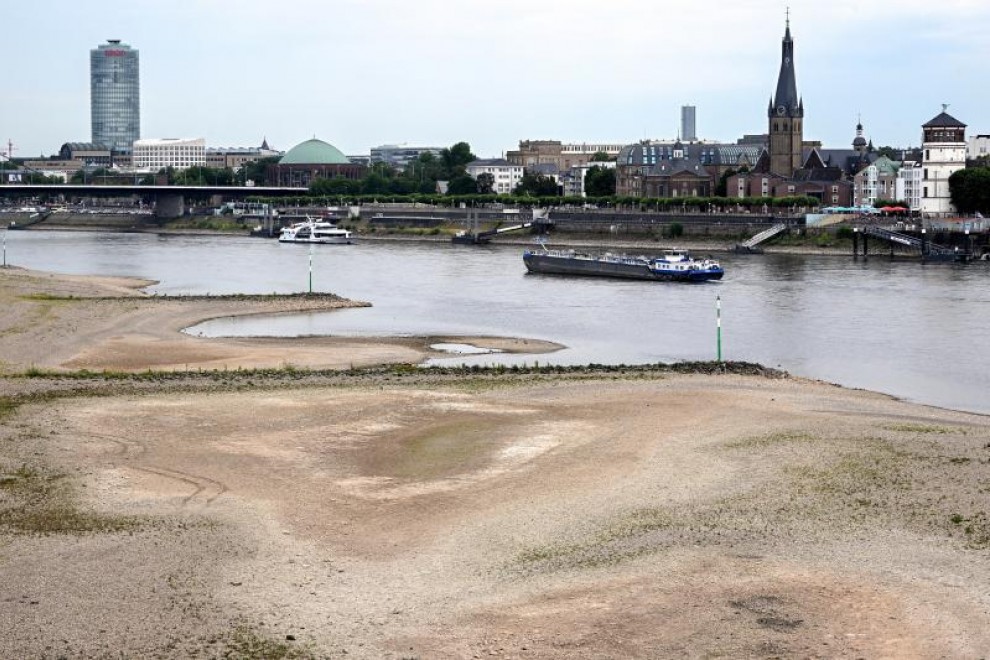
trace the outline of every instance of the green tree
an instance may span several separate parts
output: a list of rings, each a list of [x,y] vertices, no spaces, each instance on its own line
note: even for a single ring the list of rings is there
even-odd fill
[[[952,174],[949,178],[950,193],[953,205],[961,212],[966,213],[980,212],[985,215],[990,213],[990,168],[980,168],[965,168]]]
[[[443,165],[436,155],[429,152],[420,154],[418,158],[407,166],[403,173],[403,177],[412,182],[418,187],[425,183],[429,183],[431,191],[435,189],[435,182],[443,178]]]
[[[477,194],[478,190],[477,183],[474,178],[466,174],[459,174],[449,180],[448,187],[448,195],[464,195]]]
[[[466,142],[458,142],[448,148],[442,150],[440,156],[440,160],[443,166],[443,178],[451,180],[465,172],[467,164],[478,159],[471,151],[470,145]]]
[[[720,176],[714,191],[714,195],[718,197],[727,197],[727,182],[730,177],[737,173],[736,169],[730,168]]]
[[[612,162],[616,160],[614,157],[609,156],[606,152],[602,151],[598,151],[593,154],[590,159],[590,162]]]
[[[342,177],[335,177],[330,179],[322,178],[317,178],[310,184],[309,189],[310,193],[317,196],[324,196],[331,197],[360,194],[362,182],[358,180],[347,179]]]
[[[238,172],[238,182],[242,185],[246,185],[246,181],[252,181],[257,185],[264,185],[266,181],[266,171],[269,166],[277,164],[280,160],[280,156],[269,156],[252,162],[246,163],[242,166]]]
[[[890,159],[895,161],[900,159],[900,150],[894,148],[890,146],[881,146],[876,150],[877,156],[884,156]]]
[[[906,209],[910,207],[907,201],[901,200],[890,200],[879,198],[874,201],[873,206],[874,208],[893,207],[902,207]]]
[[[389,192],[390,181],[386,176],[379,171],[371,169],[361,182],[361,193],[374,195],[377,194],[383,194]]]
[[[560,193],[557,182],[553,178],[540,174],[536,174],[528,172],[524,172],[522,179],[513,192],[514,195],[521,196],[543,197],[548,196],[559,196]]]
[[[489,172],[484,172],[479,174],[476,180],[477,184],[477,192],[480,194],[492,194],[494,190],[495,178],[493,174]]]
[[[599,166],[592,166],[587,172],[585,176],[584,186],[585,192],[588,196],[595,197],[611,196],[615,195],[616,189],[616,176],[615,169]]]
[[[69,180],[69,183],[76,184],[95,184],[102,179],[103,180],[112,175],[111,171],[106,168],[98,168],[91,171],[87,171],[83,169],[76,171]]]

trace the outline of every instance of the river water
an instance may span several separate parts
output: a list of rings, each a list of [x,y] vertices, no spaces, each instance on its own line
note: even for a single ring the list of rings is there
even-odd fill
[[[893,394],[908,400],[990,414],[990,264],[936,265],[871,257],[868,261],[839,256],[721,255],[727,274],[722,282],[694,285],[527,275],[517,246],[476,247],[393,241],[369,241],[353,246],[317,246],[313,253],[313,289],[373,303],[373,307],[330,312],[214,320],[189,330],[202,335],[498,335],[552,340],[568,347],[547,355],[461,355],[446,359],[456,364],[589,363],[631,364],[716,358],[716,296],[721,299],[723,359],[757,362],[802,376]],[[28,231],[7,233],[7,260],[10,264],[65,273],[138,276],[160,282],[148,290],[168,294],[300,292],[309,288],[309,247],[243,237]]]

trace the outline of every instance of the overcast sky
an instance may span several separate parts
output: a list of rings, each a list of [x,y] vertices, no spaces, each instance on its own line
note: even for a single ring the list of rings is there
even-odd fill
[[[367,153],[371,146],[394,143],[445,146],[464,139],[479,156],[497,156],[527,138],[629,143],[644,138],[672,139],[678,133],[681,104],[696,105],[699,138],[732,142],[745,133],[766,132],[766,106],[776,82],[787,3],[774,0],[484,0],[86,0],[3,1],[2,18],[4,52],[0,109],[0,141],[13,140],[17,156],[51,155],[66,141],[90,141],[89,51],[109,39],[121,39],[141,52],[141,137],[205,137],[209,146],[257,146],[265,136],[273,147],[285,150],[314,135],[350,154]],[[940,112],[942,103],[974,133],[990,133],[990,3],[986,0],[792,0],[790,4],[798,88],[806,106],[805,139],[818,139],[831,148],[850,145],[859,115],[875,145],[917,145],[921,124]]]

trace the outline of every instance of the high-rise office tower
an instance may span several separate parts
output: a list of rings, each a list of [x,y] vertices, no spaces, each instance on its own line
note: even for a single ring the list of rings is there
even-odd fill
[[[105,44],[90,51],[91,93],[91,122],[92,142],[119,151],[130,151],[134,141],[140,138],[140,107],[139,52],[118,40],[110,40]]]
[[[692,105],[686,105],[681,107],[681,132],[680,139],[689,142],[697,141],[696,126],[696,108]]]

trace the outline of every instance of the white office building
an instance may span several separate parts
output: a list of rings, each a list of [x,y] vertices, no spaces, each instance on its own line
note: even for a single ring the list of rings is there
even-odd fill
[[[161,139],[143,139],[133,142],[133,167],[138,170],[158,171],[163,168],[185,169],[190,167],[206,165],[206,155],[205,138],[165,138]]]
[[[413,146],[403,144],[401,145],[383,145],[371,148],[369,160],[370,164],[379,163],[385,163],[402,171],[422,155],[428,153],[436,157],[440,157],[443,147]]]
[[[524,173],[524,167],[511,163],[504,159],[480,159],[469,163],[466,167],[467,174],[477,180],[479,176],[484,173],[492,174],[494,178],[493,192],[497,194],[510,194],[521,183]]]

